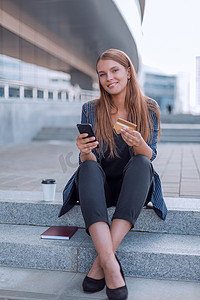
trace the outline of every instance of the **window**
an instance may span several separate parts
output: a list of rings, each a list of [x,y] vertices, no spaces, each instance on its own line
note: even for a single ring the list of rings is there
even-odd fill
[[[20,92],[19,88],[13,87],[9,87],[9,97],[13,98],[14,97],[19,98],[20,94]]]
[[[44,98],[44,92],[41,90],[37,90],[37,98],[41,99]]]
[[[61,92],[58,92],[58,99],[61,100]]]
[[[4,87],[0,87],[0,97],[4,97]]]
[[[53,99],[53,92],[48,92],[48,99]]]
[[[31,89],[24,89],[24,97],[27,98],[32,98],[33,96],[33,90]]]

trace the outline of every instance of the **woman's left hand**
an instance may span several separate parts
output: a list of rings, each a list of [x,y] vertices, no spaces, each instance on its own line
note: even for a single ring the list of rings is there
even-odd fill
[[[142,143],[143,139],[141,135],[138,131],[134,131],[128,128],[124,128],[120,130],[121,134],[121,135],[124,140],[129,146],[136,147],[140,146]]]

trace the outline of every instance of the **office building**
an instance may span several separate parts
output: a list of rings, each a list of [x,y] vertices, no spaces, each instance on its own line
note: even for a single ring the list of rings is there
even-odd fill
[[[167,111],[169,105],[171,105],[172,110],[174,109],[176,96],[176,76],[170,76],[161,74],[145,73],[144,86],[144,93],[151,98],[155,99],[158,103],[162,112]]]

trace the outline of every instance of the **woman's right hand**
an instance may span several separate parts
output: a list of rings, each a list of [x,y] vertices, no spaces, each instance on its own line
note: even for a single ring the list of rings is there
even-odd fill
[[[90,154],[92,150],[93,149],[97,147],[98,143],[98,141],[95,141],[94,143],[95,137],[93,137],[87,138],[88,134],[87,133],[83,133],[78,135],[76,144],[78,148],[81,152],[81,153],[86,154]]]

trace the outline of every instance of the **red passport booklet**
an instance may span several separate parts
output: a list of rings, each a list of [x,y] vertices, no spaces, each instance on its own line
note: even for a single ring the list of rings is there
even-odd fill
[[[54,239],[69,240],[74,234],[77,231],[78,227],[72,226],[53,226],[51,227],[41,234],[41,238],[44,239]]]

